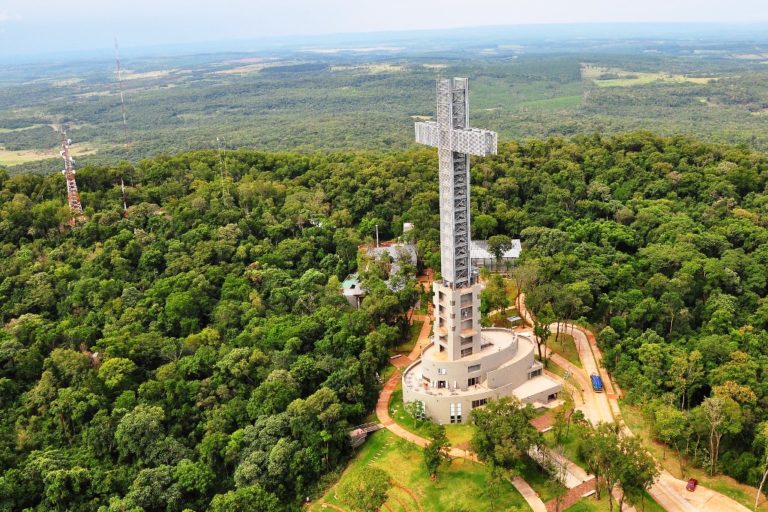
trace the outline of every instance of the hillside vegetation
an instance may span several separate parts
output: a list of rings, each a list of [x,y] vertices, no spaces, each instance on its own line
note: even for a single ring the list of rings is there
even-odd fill
[[[378,392],[377,375],[392,348],[408,335],[405,313],[419,295],[411,284],[395,294],[383,283],[381,269],[374,265],[362,275],[370,291],[361,309],[352,311],[338,293],[339,279],[356,268],[357,246],[378,227],[383,239],[399,235],[403,221],[414,222],[422,262],[439,269],[436,155],[429,149],[409,152],[313,154],[201,151],[102,168],[84,168],[77,174],[88,221],[69,230],[61,175],[0,175],[0,322],[0,404],[0,510],[294,510],[306,495],[315,496],[322,476],[340,468],[350,455],[345,432],[371,410]],[[473,165],[473,215],[481,237],[502,233],[523,236],[526,267],[537,269],[540,292],[553,309],[598,326],[606,361],[633,400],[653,403],[647,414],[679,416],[683,437],[660,431],[655,434],[702,465],[756,485],[763,468],[766,441],[758,432],[768,409],[768,299],[768,158],[741,147],[718,146],[687,139],[632,133],[608,137],[595,136],[501,143],[499,155]],[[715,405],[728,412],[728,421],[712,430],[708,410]],[[128,215],[121,215],[120,176],[127,182]]]

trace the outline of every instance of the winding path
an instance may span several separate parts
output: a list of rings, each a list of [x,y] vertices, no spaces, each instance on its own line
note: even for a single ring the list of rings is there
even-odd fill
[[[384,385],[376,404],[376,414],[381,424],[391,432],[401,438],[422,447],[427,446],[430,441],[403,428],[392,419],[389,413],[389,404],[392,394],[399,384],[401,375],[401,369],[420,357],[422,347],[428,343],[431,324],[429,316],[413,316],[416,319],[425,321],[418,340],[408,357],[398,357],[392,361],[396,369]],[[509,481],[523,497],[534,512],[547,512],[546,506],[538,495],[525,480],[519,477],[515,477]],[[453,447],[449,450],[449,455],[454,458],[458,457],[481,463],[475,454],[471,451]]]

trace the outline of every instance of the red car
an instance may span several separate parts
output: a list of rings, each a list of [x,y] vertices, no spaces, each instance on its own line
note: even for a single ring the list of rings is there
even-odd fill
[[[697,479],[693,478],[690,478],[686,486],[686,490],[690,492],[694,492],[696,488],[698,483]]]

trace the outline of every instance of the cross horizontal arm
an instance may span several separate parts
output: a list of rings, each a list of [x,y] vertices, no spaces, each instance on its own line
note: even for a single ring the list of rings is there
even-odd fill
[[[497,134],[493,131],[471,128],[469,129],[457,129],[451,130],[451,150],[456,152],[469,154],[479,156],[485,156],[497,153]],[[432,121],[415,123],[416,142],[437,148],[439,144],[439,132],[437,123]]]
[[[470,128],[470,129],[453,130],[451,135],[452,147],[453,151],[479,156],[485,156],[497,153],[497,133],[492,131],[487,130]]]
[[[437,123],[432,121],[427,122],[419,122],[415,123],[415,130],[416,142],[422,144],[429,146],[436,147],[438,146],[438,134]]]

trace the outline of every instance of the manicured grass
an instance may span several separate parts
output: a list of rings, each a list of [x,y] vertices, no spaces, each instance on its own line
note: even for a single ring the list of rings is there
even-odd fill
[[[701,485],[708,487],[733,499],[750,509],[753,509],[756,488],[738,482],[734,479],[725,475],[709,476],[705,469],[693,466],[689,461],[684,461],[686,471],[685,475],[681,475],[677,454],[670,447],[665,449],[663,444],[654,440],[640,408],[620,401],[620,405],[623,419],[635,435],[642,439],[646,447],[663,468],[676,477],[686,480],[690,478],[696,478]],[[768,502],[763,502],[757,509],[761,511],[768,511]]]
[[[609,506],[607,496],[602,496],[600,500],[595,500],[594,495],[583,499],[566,509],[569,512],[605,512],[609,511]],[[618,508],[616,503],[614,503],[614,511]]]
[[[568,512],[606,512],[610,510],[607,495],[603,492],[600,500],[595,499],[594,495],[582,499],[578,502],[565,510]],[[665,509],[657,503],[646,493],[642,504],[635,504],[636,512],[665,512]],[[618,510],[618,504],[614,499],[613,508],[614,512]]]
[[[354,476],[366,466],[371,465],[386,471],[394,483],[389,493],[389,498],[382,510],[410,512],[486,512],[515,509],[530,510],[526,502],[508,481],[503,481],[490,493],[488,489],[490,477],[488,467],[462,459],[456,459],[442,469],[436,482],[431,480],[424,467],[420,448],[384,430],[372,434],[341,476],[341,481]],[[338,486],[338,482],[308,508],[310,512],[329,511],[322,504],[328,504],[345,511],[352,512],[340,502],[335,493]]]
[[[418,340],[420,332],[424,322],[419,320],[414,320],[409,329],[408,337],[399,345],[390,350],[390,355],[397,355],[395,354],[408,355],[412,351]]]
[[[561,332],[558,337],[555,333],[551,334],[547,342],[547,347],[553,352],[558,354],[576,366],[582,369],[582,366],[574,339],[572,335],[563,333]]]

